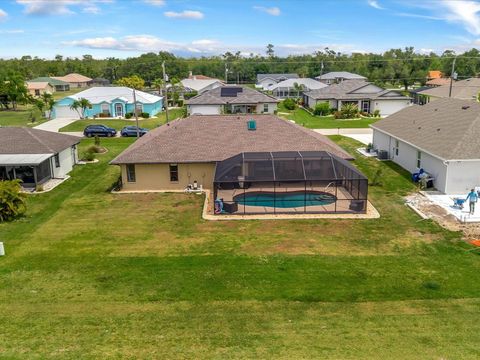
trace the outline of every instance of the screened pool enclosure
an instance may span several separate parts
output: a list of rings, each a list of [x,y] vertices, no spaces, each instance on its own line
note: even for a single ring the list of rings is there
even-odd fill
[[[217,163],[214,182],[215,214],[280,214],[303,213],[365,213],[367,208],[368,179],[352,165],[347,161],[325,151],[302,151],[298,152],[262,152],[242,153]]]

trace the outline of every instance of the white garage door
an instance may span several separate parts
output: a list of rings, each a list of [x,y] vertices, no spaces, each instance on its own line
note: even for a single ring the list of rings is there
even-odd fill
[[[410,105],[410,102],[407,100],[376,100],[376,104],[375,109],[377,109],[380,111],[380,115],[383,117],[390,115]]]
[[[191,115],[195,114],[208,115],[218,115],[221,113],[220,108],[220,106],[216,105],[190,105],[190,113]]]
[[[75,119],[79,119],[79,117],[78,113],[74,110],[70,109],[70,107],[68,106],[55,106],[55,118],[64,118]]]

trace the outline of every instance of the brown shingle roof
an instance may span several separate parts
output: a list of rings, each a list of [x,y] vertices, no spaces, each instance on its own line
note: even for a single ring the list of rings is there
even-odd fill
[[[247,104],[270,103],[277,103],[280,101],[273,97],[247,87],[233,86],[226,86],[224,87],[219,87],[205,92],[186,101],[186,104],[190,105],[194,104],[201,105],[214,105],[237,104]],[[227,88],[237,88],[243,90],[237,93],[237,96],[233,97],[222,97],[220,92]]]
[[[60,76],[54,77],[52,78],[60,80],[70,83],[77,83],[86,82],[84,83],[91,81],[92,79],[83,75],[75,73],[71,73],[64,76]]]
[[[272,115],[195,115],[187,118],[174,121],[151,131],[138,140],[113,160],[111,164],[146,163],[157,163],[214,162],[223,160],[242,152],[306,151],[327,151],[345,159],[352,159],[352,157],[332,141],[326,137],[318,133]],[[247,130],[247,122],[250,118],[256,120],[257,130]]]
[[[79,137],[36,129],[15,127],[0,127],[0,154],[55,154],[72,146],[80,142],[80,138]]]
[[[377,129],[394,137],[404,141],[432,155],[445,160],[480,159],[480,104],[472,101],[447,98],[437,100],[422,106],[416,105],[406,108],[371,125],[372,129]]]
[[[449,85],[450,83],[450,78],[435,78],[426,82],[426,85],[433,86],[438,86]]]
[[[452,98],[462,99],[467,100],[475,100],[477,96],[480,91],[480,78],[472,78],[453,82],[452,89]],[[421,94],[441,98],[448,98],[450,85],[449,84],[418,92]]]

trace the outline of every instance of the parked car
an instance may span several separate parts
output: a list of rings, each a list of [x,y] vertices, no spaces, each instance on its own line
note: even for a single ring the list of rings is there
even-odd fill
[[[137,126],[125,126],[121,131],[121,136],[124,137],[131,137],[129,136],[136,137],[137,135]],[[139,130],[139,135],[141,136],[145,135],[148,131],[148,129],[144,128],[138,128]]]
[[[88,125],[84,130],[83,134],[87,137],[97,136],[101,136],[112,137],[116,135],[117,131],[113,128],[108,127],[104,125]]]

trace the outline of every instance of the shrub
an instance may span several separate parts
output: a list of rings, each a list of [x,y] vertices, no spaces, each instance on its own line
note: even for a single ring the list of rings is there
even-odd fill
[[[133,117],[133,113],[131,112],[129,112],[125,114],[125,118],[127,119],[131,119]]]
[[[177,102],[177,106],[180,107],[182,107],[184,103],[185,102],[181,99],[180,98]]]
[[[101,146],[97,145],[94,145],[90,146],[87,150],[87,152],[92,153],[100,153],[104,152],[104,150]]]
[[[10,221],[23,214],[26,210],[26,194],[22,193],[21,182],[20,180],[14,180],[10,181],[4,180],[6,181],[0,181],[0,222]]]
[[[142,118],[147,119],[150,117],[150,114],[146,112],[143,112],[140,114]]]
[[[343,117],[343,113],[342,115],[341,111],[335,111],[333,114],[334,118],[337,119],[342,119]]]
[[[294,110],[296,106],[296,104],[294,100],[289,98],[287,100],[286,98],[283,102],[284,107],[288,110]]]
[[[44,189],[43,185],[36,185],[35,190],[37,192],[43,192],[44,190]]]
[[[380,117],[380,111],[377,109],[376,109],[373,114],[375,118],[376,117]]]
[[[343,116],[344,119],[348,119],[358,117],[359,110],[357,105],[352,103],[344,103],[341,108],[341,112]]]
[[[91,161],[95,160],[95,153],[88,151],[83,154],[82,159],[84,161]]]
[[[191,91],[193,92],[188,92],[183,95],[184,99],[187,100],[199,94],[198,93],[197,91]]]
[[[331,111],[330,106],[328,102],[323,102],[321,103],[317,103],[313,111],[314,115],[324,116],[329,115]]]

